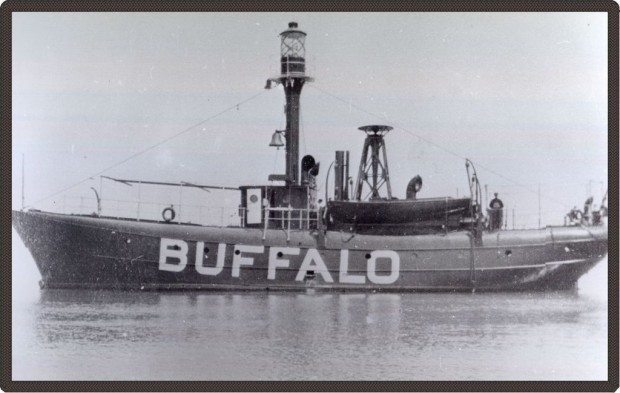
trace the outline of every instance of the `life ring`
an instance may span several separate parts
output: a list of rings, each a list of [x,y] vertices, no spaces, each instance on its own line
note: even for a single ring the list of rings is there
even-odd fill
[[[168,207],[162,210],[162,217],[165,222],[170,222],[175,219],[176,214],[173,208],[172,207]],[[169,215],[166,213],[170,213]]]

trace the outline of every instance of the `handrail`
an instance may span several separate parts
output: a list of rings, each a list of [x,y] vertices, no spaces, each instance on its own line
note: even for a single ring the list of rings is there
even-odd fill
[[[97,198],[78,196],[64,196],[62,206],[62,212],[66,214],[72,213],[77,214],[83,214],[92,212],[94,216],[103,216],[136,219],[137,221],[146,220],[162,221],[161,213],[164,208],[171,207],[177,211],[177,218],[173,221],[178,224],[182,224],[182,219],[186,218],[191,223],[223,227],[230,226],[245,226],[244,217],[244,207],[215,206],[209,206],[193,204],[174,204],[158,202],[115,199],[99,199],[101,211],[96,204]],[[78,203],[66,203],[71,200],[78,201]]]
[[[287,241],[290,241],[291,223],[294,221],[299,221],[299,229],[304,229],[308,230],[311,229],[311,223],[316,222],[318,227],[318,224],[320,219],[319,214],[319,209],[314,209],[306,208],[295,209],[289,206],[290,207],[265,207],[264,212],[264,217],[263,240],[265,240],[268,228],[270,227],[270,222],[275,222],[280,221],[283,228],[286,224]],[[277,212],[281,213],[279,217],[271,217],[270,212]],[[293,217],[293,212],[299,212],[298,217]],[[313,213],[315,213],[313,218]]]

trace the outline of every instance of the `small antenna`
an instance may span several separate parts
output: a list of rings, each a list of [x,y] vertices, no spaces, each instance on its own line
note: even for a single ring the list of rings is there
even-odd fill
[[[21,198],[22,202],[21,210],[23,211],[25,207],[25,196],[24,192],[25,176],[24,161],[25,163],[24,157],[24,153],[22,153],[22,194]]]

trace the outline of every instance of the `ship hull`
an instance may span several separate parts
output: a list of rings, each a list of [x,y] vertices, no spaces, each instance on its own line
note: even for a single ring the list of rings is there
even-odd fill
[[[307,290],[414,291],[512,291],[572,289],[580,277],[607,255],[607,229],[603,227],[548,227],[540,230],[504,231],[483,234],[481,238],[473,240],[467,231],[431,235],[403,236],[357,235],[341,232],[266,230],[247,228],[224,228],[35,212],[13,211],[13,225],[32,255],[42,276],[42,284],[48,288],[72,288],[142,290]]]

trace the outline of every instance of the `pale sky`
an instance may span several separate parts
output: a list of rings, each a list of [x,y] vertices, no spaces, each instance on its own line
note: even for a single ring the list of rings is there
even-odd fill
[[[607,186],[608,145],[607,58],[607,14],[603,13],[87,13],[13,13],[13,131],[13,209],[21,206],[21,154],[26,155],[26,205],[97,173],[230,107],[234,109],[206,122],[188,132],[103,174],[113,177],[232,186],[267,183],[269,173],[284,173],[284,151],[268,147],[273,130],[284,128],[283,89],[264,90],[265,80],[278,73],[279,35],[294,20],[306,34],[307,73],[317,79],[303,88],[301,154],[312,154],[321,164],[320,184],[323,194],[326,173],[336,150],[350,150],[352,174],[356,173],[364,137],[357,126],[385,123],[396,127],[386,138],[394,194],[402,199],[409,179],[419,173],[425,181],[420,197],[465,195],[467,182],[463,156],[477,163],[480,181],[489,186],[489,194],[498,191],[508,209],[516,209],[517,227],[537,225],[538,208],[537,186],[541,183],[543,223],[559,223],[572,205],[582,207],[589,187],[598,205]],[[92,187],[99,188],[98,176],[34,207],[58,212],[62,195],[93,197]],[[103,197],[135,199],[135,189],[106,182]],[[221,193],[186,192],[187,201],[222,206]],[[171,190],[142,189],[142,199],[165,201]],[[236,206],[238,195],[228,193],[227,205]],[[263,91],[261,95],[236,107],[234,106]],[[507,179],[527,186],[527,191]]]

